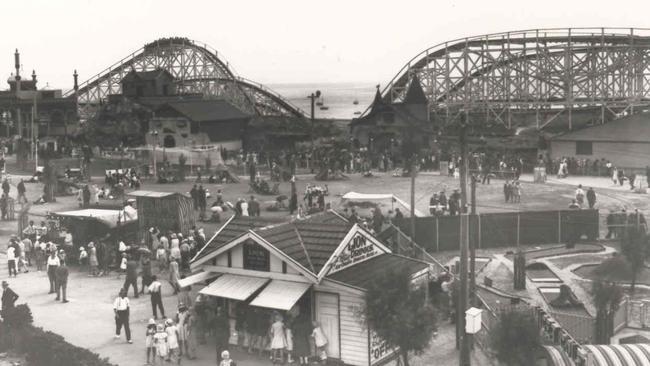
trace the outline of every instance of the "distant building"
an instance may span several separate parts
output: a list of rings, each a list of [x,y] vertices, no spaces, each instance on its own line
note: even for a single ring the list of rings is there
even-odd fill
[[[62,91],[58,89],[37,89],[37,75],[33,70],[30,79],[24,79],[20,74],[20,55],[16,49],[15,56],[15,73],[8,78],[9,89],[0,92],[0,136],[13,136],[17,135],[26,138],[36,136],[41,139],[48,136],[54,145],[56,138],[71,135],[78,127],[76,97],[66,98],[62,97]],[[75,73],[75,87],[76,85],[76,71]]]
[[[175,77],[166,70],[158,69],[153,71],[131,71],[121,79],[122,95],[110,95],[107,104],[117,106],[117,110],[126,110],[118,107],[132,105],[133,113],[140,113],[144,110],[148,111],[149,117],[142,121],[140,131],[147,145],[155,143],[168,148],[200,145],[215,144],[229,150],[236,150],[242,148],[246,128],[252,116],[242,111],[224,99],[206,99],[200,94],[180,94]],[[115,119],[107,114],[116,108],[105,108],[107,121]]]
[[[573,157],[579,159],[599,160],[603,158],[610,161],[616,166],[626,168],[643,168],[650,164],[650,114],[643,113],[623,118],[601,125],[586,128],[558,136],[551,140],[550,154],[552,158]]]
[[[246,127],[251,117],[226,101],[222,100],[202,100],[172,101],[162,104],[156,109],[149,126],[149,131],[158,131],[158,143],[165,147],[189,146],[211,144],[217,144],[226,149],[231,150],[241,149]],[[150,132],[147,136],[147,144],[153,143],[153,137]]]
[[[350,124],[351,136],[356,145],[370,146],[372,150],[379,151],[388,150],[397,145],[412,138],[421,139],[423,145],[427,145],[431,136],[431,125],[428,112],[428,102],[418,78],[414,76],[411,81],[402,102],[396,103],[388,103],[384,101],[378,88],[373,102],[368,113],[360,118],[353,119]]]

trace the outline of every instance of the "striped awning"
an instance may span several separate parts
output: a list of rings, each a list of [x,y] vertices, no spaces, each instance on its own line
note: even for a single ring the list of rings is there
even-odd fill
[[[585,345],[584,348],[593,356],[594,366],[645,366],[650,365],[650,344],[640,344],[599,345]]]
[[[583,347],[588,353],[588,357],[593,361],[592,366],[645,366],[650,365],[650,344],[619,344],[615,345],[583,345]],[[575,364],[567,354],[558,346],[544,346],[547,356],[549,366],[575,366]]]
[[[547,354],[548,364],[550,366],[575,366],[575,363],[571,359],[567,353],[562,350],[559,346],[543,346]]]

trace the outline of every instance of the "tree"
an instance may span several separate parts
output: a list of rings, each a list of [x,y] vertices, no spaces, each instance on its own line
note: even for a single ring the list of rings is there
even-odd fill
[[[42,179],[44,184],[43,193],[43,198],[45,202],[56,202],[55,195],[57,191],[58,179],[56,169],[51,162],[53,154],[50,149],[42,149],[39,151],[39,155],[42,159],[43,163],[43,170]]]
[[[412,351],[419,355],[428,345],[434,332],[436,320],[434,308],[425,301],[425,293],[423,288],[412,288],[410,273],[407,268],[400,270],[390,270],[375,278],[367,288],[365,305],[362,311],[366,327],[387,343],[392,348],[398,347],[404,365],[408,366],[408,353]]]
[[[532,313],[513,310],[508,311],[503,311],[499,316],[499,320],[494,328],[490,331],[491,347],[495,352],[495,356],[500,362],[510,366],[527,365],[533,365],[535,362],[535,352],[541,346],[540,331],[538,324]]]
[[[648,244],[648,238],[643,228],[639,226],[636,222],[632,222],[626,229],[621,241],[621,248],[623,253],[630,265],[632,275],[631,292],[634,293],[637,276],[644,268],[645,260],[647,255],[646,248]],[[635,217],[632,214],[631,217]]]
[[[597,344],[609,344],[611,336],[613,335],[613,319],[614,315],[619,308],[623,296],[623,292],[622,288],[613,282],[599,281],[594,281],[592,287],[592,295],[595,306],[597,310],[596,323],[596,331],[595,340]]]

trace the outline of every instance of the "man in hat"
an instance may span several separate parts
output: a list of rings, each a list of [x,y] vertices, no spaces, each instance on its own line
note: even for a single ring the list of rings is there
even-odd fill
[[[12,289],[10,289],[8,284],[6,281],[2,281],[2,287],[3,291],[1,299],[2,309],[1,313],[4,318],[7,312],[14,308],[15,302],[19,297]]]
[[[69,273],[68,268],[65,263],[65,252],[62,250],[59,251],[60,265],[55,269],[56,295],[55,301],[61,300],[63,303],[67,303],[68,301],[66,296],[67,284]],[[62,292],[62,297],[60,296]]]

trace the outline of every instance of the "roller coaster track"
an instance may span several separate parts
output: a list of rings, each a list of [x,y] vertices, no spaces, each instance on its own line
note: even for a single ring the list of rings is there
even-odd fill
[[[598,110],[598,122],[605,123],[610,115],[620,116],[639,112],[650,105],[650,29],[630,28],[556,28],[513,31],[463,38],[438,44],[419,53],[404,65],[381,92],[385,102],[399,102],[403,100],[408,85],[414,75],[418,76],[429,102],[430,113],[449,123],[466,113],[481,121],[502,123],[510,128],[517,126],[517,115],[531,115],[537,129],[542,129],[555,120],[560,118],[569,130],[573,128],[573,113],[589,110]]]
[[[79,85],[78,89],[68,91],[65,95],[71,97],[77,95],[79,117],[83,120],[90,117],[110,94],[121,94],[121,81],[130,71],[152,71],[158,69],[164,69],[174,76],[178,94],[202,94],[204,98],[219,98],[227,100],[241,110],[254,115],[264,115],[304,117],[304,112],[276,93],[261,84],[239,77],[228,63],[213,49],[207,45],[184,38],[165,38],[149,43],[110,66]]]

